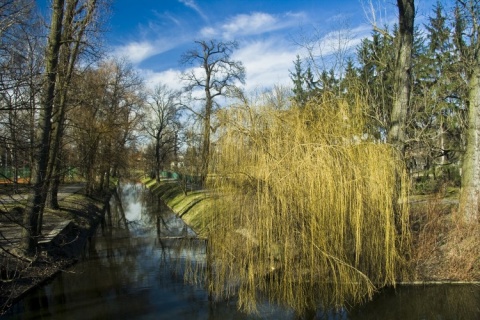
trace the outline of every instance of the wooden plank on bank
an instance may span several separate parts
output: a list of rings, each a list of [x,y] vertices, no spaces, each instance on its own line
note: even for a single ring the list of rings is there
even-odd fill
[[[53,229],[48,233],[39,238],[38,244],[47,244],[54,241],[56,237],[60,234],[66,229],[68,228],[72,221],[70,220],[65,220],[55,224],[55,225]]]

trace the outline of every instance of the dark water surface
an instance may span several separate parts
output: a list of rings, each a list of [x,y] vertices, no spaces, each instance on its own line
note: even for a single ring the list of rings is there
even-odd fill
[[[205,256],[204,246],[201,241],[191,242],[187,245],[178,237],[195,235],[179,218],[165,207],[140,185],[123,186],[120,196],[122,205],[113,198],[111,214],[106,217],[107,225],[103,230],[99,228],[96,236],[85,250],[85,258],[50,283],[36,290],[14,306],[2,319],[209,319],[299,319],[293,312],[266,303],[259,306],[259,314],[250,316],[237,311],[235,301],[211,303],[203,287],[184,282],[185,261],[192,261],[202,267]],[[361,306],[333,312],[324,312],[320,310],[310,316],[320,319],[446,319],[480,319],[480,287],[471,285],[440,285],[420,287],[398,287],[394,290],[387,290],[378,295],[373,301]]]

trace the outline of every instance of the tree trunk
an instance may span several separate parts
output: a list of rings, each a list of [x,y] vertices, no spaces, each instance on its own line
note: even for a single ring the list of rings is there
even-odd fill
[[[94,166],[96,162],[96,158],[98,147],[99,141],[97,136],[91,143],[91,144],[86,151],[86,155],[84,163],[85,177],[86,181],[86,185],[85,189],[86,195],[90,196],[94,194],[95,178],[95,168]]]
[[[201,182],[203,187],[205,186],[209,169],[210,145],[210,130],[211,125],[210,124],[211,120],[212,104],[213,103],[211,98],[209,92],[207,92],[207,98],[205,114],[204,113],[203,141],[201,159],[202,163],[201,164]]]
[[[54,162],[53,166],[50,185],[47,197],[47,204],[49,208],[56,209],[60,208],[58,201],[58,192],[63,175],[62,170],[63,151],[59,149],[55,154],[54,157],[55,164]]]
[[[45,205],[46,197],[48,190],[48,185],[47,172],[49,159],[50,143],[51,123],[57,73],[59,51],[61,46],[62,20],[63,20],[64,0],[54,0],[53,7],[51,26],[49,37],[49,41],[46,53],[46,86],[42,103],[42,108],[39,120],[39,125],[38,140],[39,144],[38,153],[35,164],[36,168],[34,179],[33,193],[30,198],[27,210],[25,210],[24,223],[26,229],[23,233],[23,248],[26,254],[34,254],[36,249],[39,232],[39,227],[42,223],[42,215]]]
[[[50,208],[57,209],[59,206],[56,193],[59,187],[57,184],[61,180],[56,176],[60,175],[60,171],[61,143],[63,135],[66,109],[66,85],[67,79],[63,77],[59,77],[58,79],[63,82],[57,86],[61,87],[57,90],[55,100],[55,110],[52,123],[51,143],[47,176],[52,177],[48,193],[48,200],[47,204]]]
[[[54,175],[52,176],[52,180],[50,184],[49,192],[47,197],[48,199],[48,204],[49,208],[55,209],[59,209],[60,207],[58,201],[58,192],[60,185],[60,183],[61,179],[59,174],[54,172]]]
[[[477,62],[469,80],[468,105],[468,126],[466,134],[466,149],[463,160],[462,171],[462,187],[460,201],[460,210],[467,221],[472,222],[477,221],[479,216],[480,188],[480,56],[477,56]]]
[[[411,83],[412,54],[413,48],[414,20],[415,9],[414,8],[414,0],[397,0],[399,12],[398,50],[397,55],[396,62],[393,105],[390,122],[390,127],[388,133],[388,142],[394,145],[397,149],[403,155],[405,151],[405,131],[407,113],[410,101]]]
[[[155,172],[156,180],[159,181],[160,181],[160,131],[161,130],[157,131],[155,149]]]

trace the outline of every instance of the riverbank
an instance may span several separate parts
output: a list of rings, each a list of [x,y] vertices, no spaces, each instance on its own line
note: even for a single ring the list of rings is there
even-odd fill
[[[76,262],[80,257],[87,242],[103,219],[106,198],[93,198],[85,196],[82,191],[64,196],[59,201],[60,209],[56,210],[47,209],[44,215],[44,220],[54,221],[54,225],[63,227],[58,234],[42,243],[40,247],[40,251],[35,258],[30,261],[15,256],[15,250],[2,250],[2,271],[0,285],[0,315],[4,313],[11,305],[23,297],[32,289],[46,282]],[[49,233],[46,229],[43,233]]]
[[[452,283],[480,283],[480,227],[479,223],[467,224],[456,214],[456,203],[451,199],[445,199],[436,195],[432,195],[421,198],[415,197],[415,205],[411,205],[411,236],[412,248],[407,269],[402,278],[398,279],[398,283],[407,284]],[[205,190],[193,190],[186,193],[176,181],[163,181],[159,183],[153,179],[145,178],[141,182],[154,193],[158,196],[194,230],[200,237],[206,237],[211,225],[213,210],[209,210],[213,205],[213,195]]]
[[[209,210],[213,205],[213,195],[207,191],[194,189],[186,192],[176,181],[171,181],[167,180],[159,183],[154,179],[144,178],[141,181],[153,194],[161,198],[164,203],[174,212],[200,237],[206,237],[210,229],[213,210]]]

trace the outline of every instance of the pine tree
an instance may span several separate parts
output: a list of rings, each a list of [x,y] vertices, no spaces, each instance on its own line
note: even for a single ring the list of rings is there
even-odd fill
[[[381,31],[373,31],[371,39],[364,39],[357,50],[357,57],[359,66],[360,92],[361,96],[366,100],[366,103],[370,108],[366,111],[369,116],[369,122],[366,124],[368,133],[377,139],[384,141],[385,139],[390,117],[390,111],[392,103],[393,77],[394,59],[395,55],[394,46],[394,38],[389,32],[387,28]]]
[[[294,63],[294,68],[295,68],[294,72],[290,72],[290,77],[293,83],[293,88],[292,90],[294,95],[293,98],[294,102],[300,107],[303,108],[307,101],[307,90],[305,89],[306,85],[306,71],[304,71],[302,65],[302,60],[298,54]]]
[[[458,65],[453,51],[454,47],[443,6],[438,2],[433,10],[433,15],[425,26],[427,43],[423,45],[423,50],[416,59],[415,70],[416,75],[415,88],[416,123],[423,126],[417,130],[423,132],[422,143],[419,147],[428,158],[427,163],[446,168],[445,173],[451,173],[449,164],[458,160],[458,155],[462,144],[461,140],[462,134],[462,110],[464,106],[460,98],[464,93],[465,89],[457,71]]]

